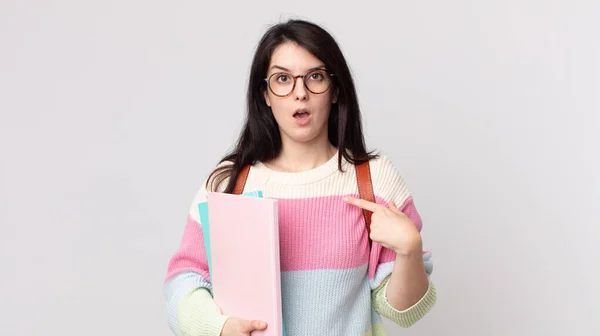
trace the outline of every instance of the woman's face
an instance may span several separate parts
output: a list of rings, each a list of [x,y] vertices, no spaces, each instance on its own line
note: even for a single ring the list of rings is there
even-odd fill
[[[268,87],[264,94],[267,105],[270,106],[275,119],[279,126],[283,141],[306,142],[315,142],[327,140],[327,127],[331,104],[336,102],[337,98],[333,92],[334,88],[331,84],[332,80],[328,71],[324,71],[324,63],[305,49],[293,42],[285,42],[275,49],[266,75],[275,94]],[[309,73],[304,79],[300,78],[293,79],[293,76],[300,76]],[[308,90],[304,82],[304,80],[312,91]],[[322,92],[318,94],[313,92]]]

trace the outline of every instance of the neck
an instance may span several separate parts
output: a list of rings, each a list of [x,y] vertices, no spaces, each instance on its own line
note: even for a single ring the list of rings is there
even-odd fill
[[[328,140],[327,133],[323,138],[308,142],[296,142],[286,138],[282,138],[282,150],[279,156],[269,163],[275,170],[287,172],[300,172],[312,169],[322,165],[331,159],[337,150]]]

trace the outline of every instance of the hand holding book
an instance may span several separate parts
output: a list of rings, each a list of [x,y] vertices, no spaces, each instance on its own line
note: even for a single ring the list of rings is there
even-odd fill
[[[263,321],[255,320],[246,320],[235,317],[230,317],[226,321],[220,336],[250,336],[253,331],[261,331],[267,329],[267,323]]]

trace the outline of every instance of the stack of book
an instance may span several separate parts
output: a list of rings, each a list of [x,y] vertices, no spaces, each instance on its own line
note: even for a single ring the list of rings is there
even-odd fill
[[[281,282],[278,215],[277,200],[264,198],[261,191],[257,191],[238,195],[219,193],[209,193],[205,196],[208,201],[198,204],[200,219],[215,302],[224,314],[250,320],[261,320],[269,323],[265,331],[255,331],[252,335],[275,336],[285,336],[282,314]]]

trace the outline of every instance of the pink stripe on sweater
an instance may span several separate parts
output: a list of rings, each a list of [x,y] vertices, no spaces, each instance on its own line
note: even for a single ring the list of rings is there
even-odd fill
[[[281,250],[281,271],[315,270],[320,269],[346,269],[358,267],[370,261],[369,276],[374,276],[377,265],[395,260],[395,253],[374,243],[370,254],[365,223],[360,208],[343,203],[343,195],[301,199],[279,199],[280,244]],[[173,256],[168,265],[167,280],[176,274],[186,271],[197,272],[210,281],[200,224],[189,215],[179,249]],[[410,197],[400,208],[415,224],[420,231],[421,219]],[[387,206],[387,202],[377,196],[376,201]]]
[[[278,199],[279,207],[280,235],[281,243],[281,267],[283,271],[290,271],[324,269],[345,269],[357,267],[370,261],[375,266],[381,263],[394,260],[395,254],[388,250],[381,252],[381,246],[374,243],[374,253],[369,254],[368,237],[364,220],[361,209],[347,204],[343,200],[343,195],[325,197],[298,199]],[[408,198],[400,208],[414,223],[420,231],[422,225],[420,217],[411,198]],[[381,204],[388,205],[386,201],[377,196],[376,201]]]
[[[369,249],[368,238],[361,210],[344,202],[342,195],[299,199],[279,199],[279,223],[280,227],[281,267],[282,271],[290,271],[324,269],[344,269],[355,268],[368,262]]]
[[[419,233],[422,229],[422,219],[415,206],[412,196],[408,198],[404,201],[404,202],[399,208],[401,211],[411,219],[416,227],[419,231]]]
[[[167,272],[166,281],[176,274],[187,271],[193,271],[198,273],[208,280],[210,280],[208,269],[208,264],[203,241],[203,236],[200,224],[189,215],[188,216],[181,243],[178,250],[172,257],[169,263]]]

